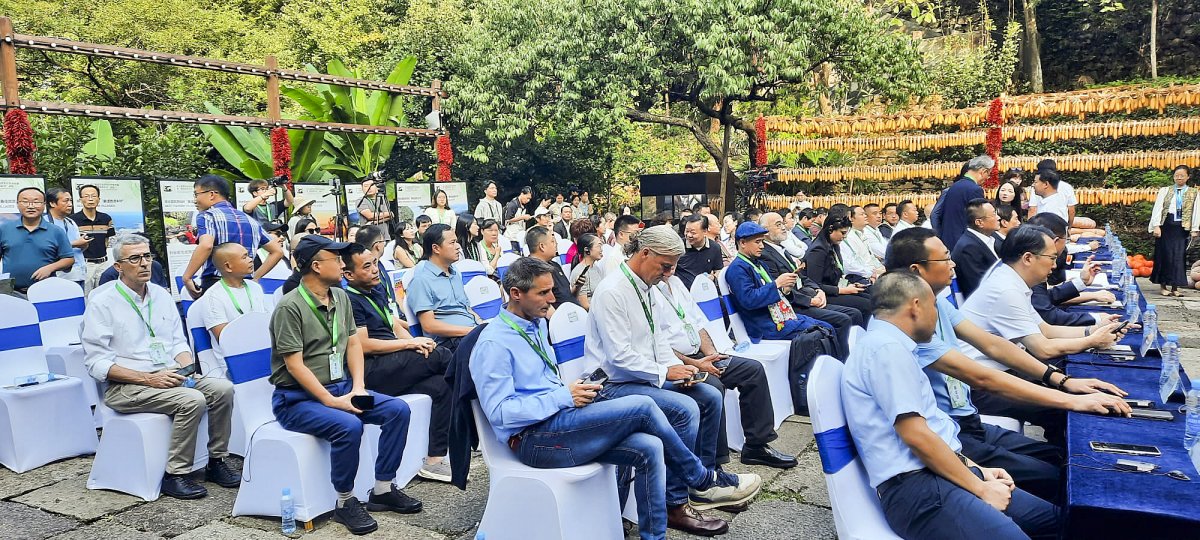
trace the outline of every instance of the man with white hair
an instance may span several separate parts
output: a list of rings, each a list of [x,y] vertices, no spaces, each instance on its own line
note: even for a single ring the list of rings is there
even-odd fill
[[[931,214],[930,218],[939,237],[949,249],[953,250],[955,245],[967,228],[967,203],[972,200],[985,197],[981,186],[990,176],[992,170],[995,166],[995,160],[986,154],[971,159],[966,166],[966,171],[942,194],[941,198]]]

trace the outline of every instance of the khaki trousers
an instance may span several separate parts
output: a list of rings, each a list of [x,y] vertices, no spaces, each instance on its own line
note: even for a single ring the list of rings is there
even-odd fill
[[[102,274],[108,267],[112,266],[112,262],[106,261],[101,263],[86,262],[86,276],[84,280],[84,294],[87,295],[96,287]]]
[[[173,416],[172,434],[168,454],[167,474],[189,474],[193,467],[198,427],[206,410],[208,414],[209,438],[208,448],[210,459],[227,457],[234,397],[232,383],[226,379],[206,378],[196,381],[195,388],[178,387],[163,389],[134,384],[110,383],[104,397],[105,404],[119,413],[159,413]]]

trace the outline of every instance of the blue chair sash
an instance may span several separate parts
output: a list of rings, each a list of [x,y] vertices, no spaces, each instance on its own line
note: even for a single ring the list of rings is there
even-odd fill
[[[818,451],[823,470],[827,474],[833,474],[839,471],[856,458],[858,454],[847,426],[843,425],[814,435],[818,447]]]
[[[499,266],[496,270],[497,275],[502,281],[509,268],[508,266]]]
[[[584,355],[584,336],[577,336],[553,344],[554,349],[558,364],[560,364],[580,358]]]
[[[40,321],[47,321],[83,315],[85,310],[85,302],[83,297],[76,297],[59,300],[43,302],[34,304]]]
[[[472,279],[476,277],[485,275],[485,272],[475,271],[466,272],[460,273],[462,281],[464,285]]]
[[[259,279],[259,283],[262,288],[265,295],[271,295],[287,281],[273,278],[264,278]]]
[[[486,301],[473,307],[473,310],[482,318],[486,320],[495,317],[501,308],[502,303],[500,298],[497,299]]]
[[[713,298],[713,299],[697,303],[709,322],[721,319],[723,317],[723,313],[720,298]]]
[[[40,332],[40,328],[38,324],[26,325],[0,329],[0,351],[8,351],[38,346],[42,345]]]
[[[191,337],[194,349],[196,354],[212,349],[211,337],[207,329],[202,327],[190,328]]]
[[[234,384],[240,384],[271,375],[271,348],[224,357],[227,366],[230,379]]]

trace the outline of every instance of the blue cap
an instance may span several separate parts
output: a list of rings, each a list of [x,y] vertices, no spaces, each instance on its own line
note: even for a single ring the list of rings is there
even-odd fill
[[[767,229],[752,221],[748,221],[740,224],[735,231],[735,239],[737,240],[767,234]]]

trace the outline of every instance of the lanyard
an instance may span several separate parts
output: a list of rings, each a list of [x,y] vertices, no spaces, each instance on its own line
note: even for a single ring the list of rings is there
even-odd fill
[[[675,304],[674,300],[672,298],[672,293],[660,285],[659,290],[667,300],[669,305],[671,306],[681,321],[687,323],[685,313],[681,306]]]
[[[764,281],[764,284],[773,284],[773,281],[765,271],[765,270],[740,253],[737,256],[751,266],[759,275]]]
[[[541,345],[541,337],[535,323],[534,328],[534,334],[536,341],[530,338],[526,332],[519,328],[515,322],[506,315],[505,310],[501,310],[498,315],[501,320],[502,320],[528,343],[533,350],[539,355],[547,367],[557,376],[560,375],[557,366],[549,357],[546,351]]]
[[[386,307],[382,310],[377,303],[369,296],[348,285],[344,288],[349,292],[360,295],[365,298],[384,321],[384,323],[390,326],[392,321],[390,315],[390,308]]]
[[[270,202],[264,202],[264,213],[266,217],[266,221],[270,221],[273,219],[271,211],[272,203]]]
[[[837,245],[832,245],[831,243],[830,250],[831,254],[835,263],[839,269],[839,273],[844,276],[845,272],[842,260],[841,261],[840,251]],[[850,249],[853,251],[853,248]]]
[[[145,325],[151,338],[157,337],[150,323],[152,316],[152,303],[149,299],[150,292],[147,288],[147,309],[144,316],[138,306],[120,284],[114,285],[120,294],[129,304],[134,310]]]
[[[310,294],[302,284],[299,288],[302,297],[303,297],[313,313],[323,324],[323,326],[331,336],[332,346],[333,352],[336,352],[338,337],[337,329],[338,325],[336,311],[333,315],[331,324],[329,319],[324,316],[322,316]],[[330,293],[330,305],[334,304],[332,295]]]
[[[1183,195],[1187,190],[1186,186],[1182,188],[1175,188],[1175,208],[1177,216],[1182,211],[1183,203]]]
[[[235,308],[239,314],[244,314],[244,312],[230,289],[222,278],[220,282],[225,291],[228,295]],[[251,293],[247,286],[243,285],[249,306],[250,310],[254,310]]]
[[[653,337],[654,331],[654,319],[650,307],[635,282],[633,276],[626,263],[621,263],[620,268],[631,285],[634,289],[650,327],[650,332]]]

